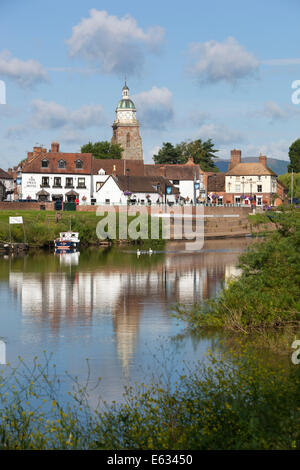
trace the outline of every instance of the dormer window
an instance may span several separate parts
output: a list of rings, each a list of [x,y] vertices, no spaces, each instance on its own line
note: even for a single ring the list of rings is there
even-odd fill
[[[83,167],[83,161],[79,159],[75,162],[76,169],[82,169]]]
[[[43,159],[41,163],[42,168],[48,168],[49,164],[49,161],[47,159]]]
[[[61,160],[58,161],[58,168],[64,168],[66,167],[66,163],[65,161],[61,159]]]

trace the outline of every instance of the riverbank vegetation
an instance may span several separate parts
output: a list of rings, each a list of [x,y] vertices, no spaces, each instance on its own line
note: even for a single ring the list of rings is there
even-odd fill
[[[300,326],[300,211],[295,208],[289,208],[274,212],[271,212],[259,221],[264,224],[267,219],[275,226],[276,230],[258,242],[252,245],[239,259],[240,276],[228,282],[216,299],[209,300],[201,305],[196,305],[190,310],[182,306],[177,307],[175,316],[186,321],[190,329],[199,330],[206,327],[223,328],[239,331],[247,334],[253,332],[261,332],[271,329],[281,329],[287,326]]]
[[[0,242],[5,243],[12,241],[14,243],[23,243],[24,239],[30,246],[39,248],[52,246],[54,239],[58,237],[60,232],[71,230],[79,233],[79,237],[81,242],[81,246],[97,246],[104,242],[97,237],[96,229],[98,224],[107,214],[99,216],[94,212],[62,212],[59,214],[54,211],[36,211],[32,210],[12,211],[0,211]],[[125,242],[147,245],[151,242],[151,246],[162,245],[162,237],[161,221],[158,233],[158,239],[151,239],[151,217],[148,218],[148,232],[150,240],[140,238],[136,240],[131,240],[127,233],[127,238],[119,236],[119,215],[117,212],[116,217],[116,238],[107,238],[106,241],[111,244],[117,244],[122,241]],[[24,224],[9,225],[9,216],[22,216]],[[135,216],[127,216],[127,228],[135,218]],[[139,231],[139,226],[136,230]]]
[[[241,346],[237,355],[232,350],[225,356],[210,353],[207,364],[198,364],[196,368],[188,370],[186,375],[181,375],[173,387],[168,382],[154,381],[149,385],[143,383],[125,389],[123,403],[104,404],[91,409],[88,381],[81,385],[74,380],[73,391],[69,393],[68,403],[61,401],[59,390],[60,380],[46,355],[42,364],[35,358],[31,368],[21,360],[17,367],[3,371],[0,380],[0,449],[161,449],[198,449],[202,450],[225,449],[300,449],[300,402],[299,389],[300,369],[296,367],[284,368],[251,355]],[[95,385],[91,392],[95,395]]]

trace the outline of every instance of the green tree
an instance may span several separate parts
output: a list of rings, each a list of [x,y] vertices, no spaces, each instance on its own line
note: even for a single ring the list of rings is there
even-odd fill
[[[153,156],[153,158],[156,164],[177,164],[182,163],[182,154],[180,153],[180,149],[176,148],[179,146],[174,147],[173,144],[172,144],[168,142],[164,142],[161,149],[158,152],[158,154]]]
[[[100,141],[94,143],[90,142],[86,144],[81,147],[81,153],[92,153],[94,157],[98,159],[121,159],[122,147],[118,144],[114,144],[107,141]]]
[[[300,171],[300,139],[297,139],[297,140],[293,142],[289,149],[289,154],[290,162],[291,162],[288,166],[288,172],[291,174],[292,170],[297,173],[299,173]]]
[[[293,198],[295,198],[300,199],[300,173],[296,173],[294,174],[293,183]],[[289,190],[288,196],[289,198],[291,197],[291,193],[292,177],[291,173],[287,173],[278,177],[278,180],[286,186]]]
[[[201,138],[193,141],[186,141],[182,142],[175,147],[181,152],[183,162],[187,161],[188,157],[193,157],[194,163],[199,164],[203,171],[209,171],[218,172],[219,170],[212,159],[219,158],[215,155],[218,150],[214,148],[214,144],[210,138],[206,141],[202,141]]]

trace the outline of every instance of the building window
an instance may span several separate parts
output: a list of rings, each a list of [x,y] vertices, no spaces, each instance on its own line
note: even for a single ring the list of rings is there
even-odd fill
[[[49,161],[47,159],[43,159],[41,163],[42,168],[48,168],[49,164]]]
[[[96,192],[98,192],[101,188],[103,186],[104,182],[96,182]]]
[[[257,192],[260,193],[262,192],[262,185],[257,185]]]
[[[179,180],[173,180],[173,184],[175,185],[179,185]]]
[[[57,187],[61,187],[61,177],[54,177],[54,185],[52,186]]]
[[[236,184],[235,186],[235,190],[236,192],[240,192],[240,184]]]
[[[81,169],[83,168],[83,164],[82,160],[76,160],[75,165],[76,163],[76,169]]]
[[[87,187],[85,185],[85,178],[78,178],[78,183],[77,188],[83,188]]]
[[[130,147],[130,135],[131,134],[127,133],[126,142],[126,146],[129,147]]]
[[[61,159],[61,160],[58,161],[58,168],[64,168],[66,167],[66,163],[65,161]]]
[[[73,178],[69,177],[67,177],[66,180],[66,188],[73,188]]]
[[[49,187],[49,177],[42,177],[42,182],[41,187]]]

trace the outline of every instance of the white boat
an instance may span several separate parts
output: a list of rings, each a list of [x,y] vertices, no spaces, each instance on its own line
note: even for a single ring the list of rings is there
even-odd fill
[[[68,231],[66,232],[61,232],[59,238],[58,238],[54,241],[56,250],[58,251],[62,250],[67,251],[76,251],[79,247],[80,240],[79,239],[79,232]]]

